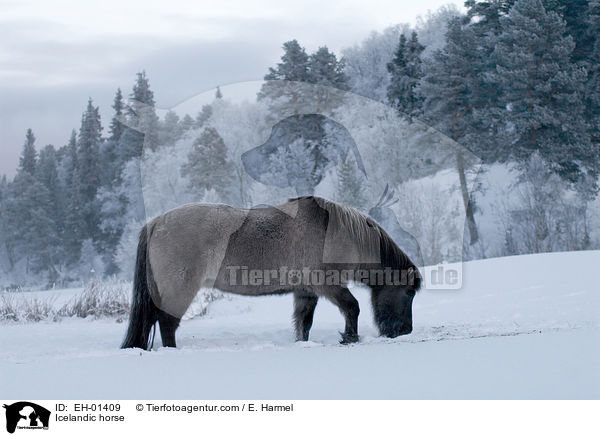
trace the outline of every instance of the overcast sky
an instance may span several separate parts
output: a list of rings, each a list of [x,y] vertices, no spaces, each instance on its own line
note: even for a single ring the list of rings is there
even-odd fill
[[[463,0],[396,0],[294,1],[153,1],[93,1],[55,0],[51,1],[0,0],[0,174],[14,175],[27,127],[32,127],[37,138],[37,149],[50,143],[58,147],[66,142],[72,128],[79,128],[81,114],[90,96],[100,105],[105,129],[115,91],[119,86],[128,96],[137,71],[146,69],[159,108],[169,108],[190,97],[217,86],[243,81],[262,79],[268,68],[280,60],[282,43],[295,38],[310,51],[324,44],[338,53],[341,49],[358,43],[370,33],[403,22],[414,23],[417,17],[450,2],[462,7]]]

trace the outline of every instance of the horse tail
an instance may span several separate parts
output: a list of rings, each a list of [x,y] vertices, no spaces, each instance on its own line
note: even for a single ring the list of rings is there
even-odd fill
[[[131,305],[128,330],[120,348],[137,348],[148,349],[149,338],[151,329],[157,321],[159,310],[153,301],[150,292],[150,286],[155,287],[155,285],[150,265],[148,261],[148,239],[151,232],[151,224],[146,224],[140,232],[137,253],[133,289],[133,295]]]

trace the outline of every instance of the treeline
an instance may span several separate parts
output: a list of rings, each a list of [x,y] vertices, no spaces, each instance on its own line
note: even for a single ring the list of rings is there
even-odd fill
[[[465,2],[467,13],[450,17],[446,22],[446,33],[443,47],[424,56],[425,47],[420,44],[416,32],[402,34],[391,61],[387,63],[389,82],[385,90],[386,101],[405,116],[422,120],[454,140],[489,164],[510,162],[520,170],[519,181],[525,193],[519,210],[508,211],[511,216],[502,218],[506,229],[504,254],[590,248],[589,202],[597,196],[600,171],[600,27],[600,2],[596,0],[499,0],[481,1],[469,0]],[[476,193],[464,202],[472,245],[478,242]],[[353,78],[351,82],[359,85],[351,90],[360,93],[373,93],[359,86],[368,80]],[[351,53],[354,64],[363,67],[355,50]],[[360,76],[361,68],[350,65],[352,71]],[[578,197],[574,200],[567,198],[573,190]]]
[[[24,282],[36,281],[45,276],[49,284],[65,283],[94,275],[112,275],[121,272],[114,258],[128,215],[144,219],[144,213],[140,187],[138,162],[145,146],[151,151],[166,144],[174,144],[185,132],[201,126],[207,115],[200,113],[197,120],[187,116],[180,120],[174,112],[168,112],[163,121],[156,116],[154,96],[144,71],[139,74],[127,101],[118,88],[112,106],[114,113],[105,136],[98,108],[90,98],[82,116],[79,131],[73,130],[67,144],[58,148],[48,145],[37,151],[35,134],[28,128],[17,173],[10,183],[4,175],[0,183],[0,250],[7,261],[3,268]],[[134,171],[125,171],[129,165]]]

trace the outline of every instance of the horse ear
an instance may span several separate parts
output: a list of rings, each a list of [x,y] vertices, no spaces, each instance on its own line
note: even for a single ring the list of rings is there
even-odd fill
[[[386,195],[384,200],[383,201],[382,206],[388,206],[389,201],[392,199],[393,195],[393,190],[386,193],[388,194]]]
[[[378,201],[374,207],[378,207],[383,205],[383,200],[387,193],[389,188],[389,184],[386,184],[384,191]]]

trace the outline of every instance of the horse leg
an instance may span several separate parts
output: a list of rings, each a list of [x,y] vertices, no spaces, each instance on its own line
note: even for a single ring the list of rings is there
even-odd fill
[[[315,308],[317,304],[318,298],[316,295],[302,292],[294,292],[294,316],[296,336],[296,341],[307,341],[309,337],[309,332],[312,325]]]
[[[175,332],[178,327],[180,322],[180,318],[175,317],[159,309],[158,319],[162,341],[164,347],[176,347]]]
[[[346,344],[358,342],[358,318],[360,310],[358,302],[354,296],[350,292],[347,288],[343,287],[339,288],[331,288],[326,295],[339,309],[345,319],[345,329],[343,333],[340,333],[342,337],[341,344]]]

